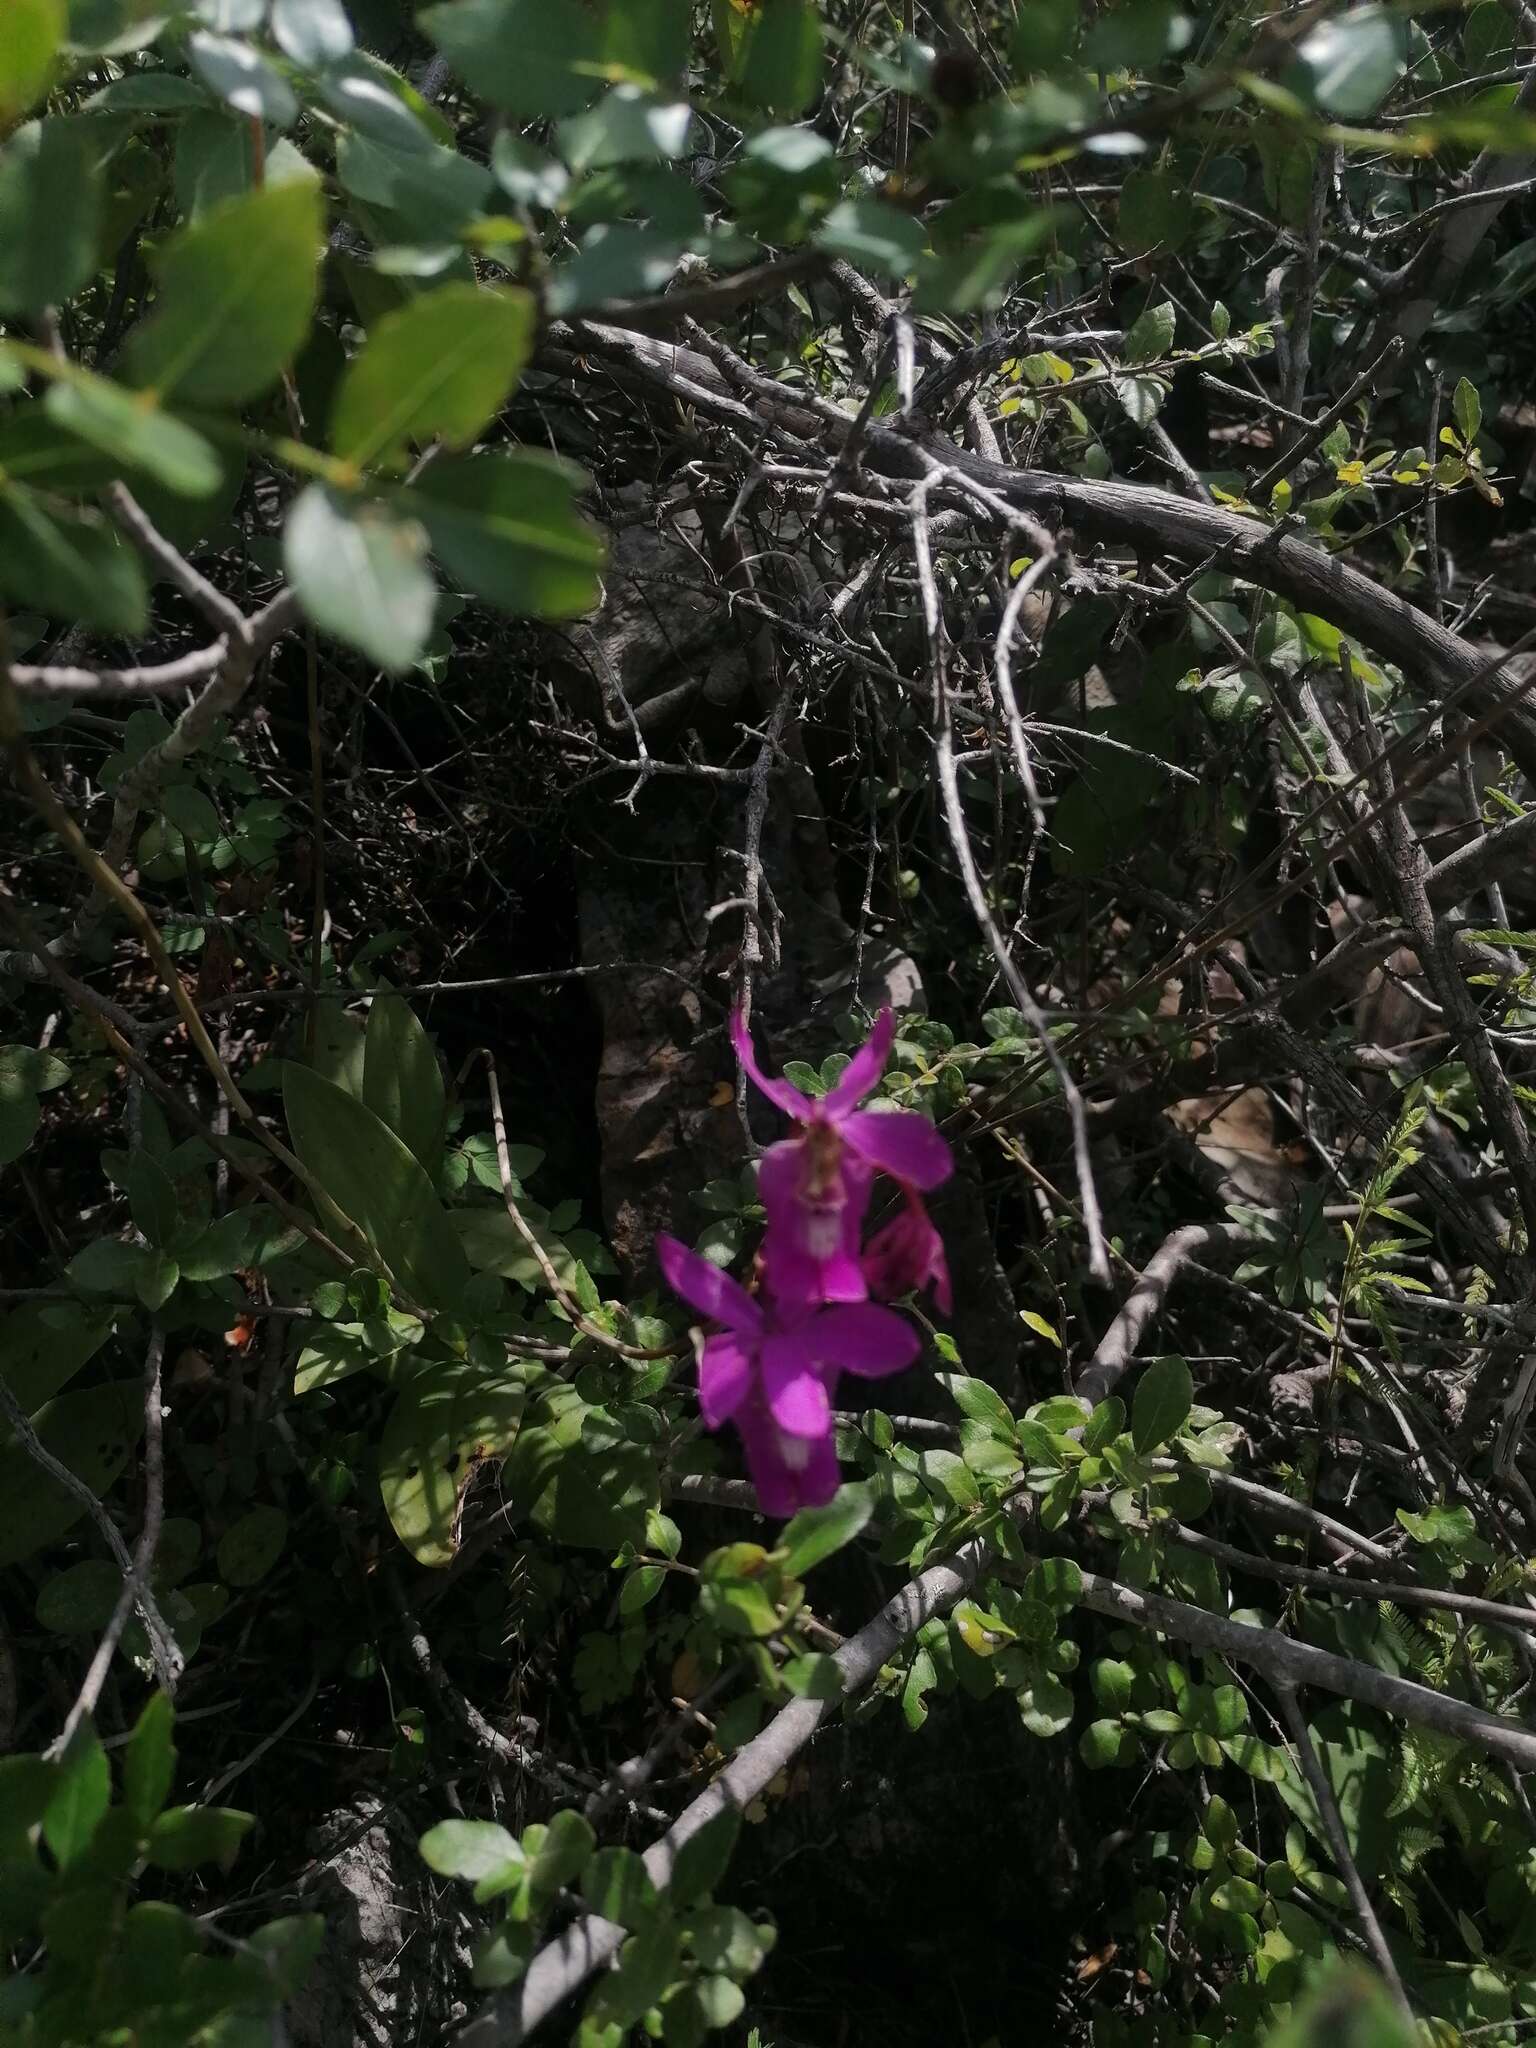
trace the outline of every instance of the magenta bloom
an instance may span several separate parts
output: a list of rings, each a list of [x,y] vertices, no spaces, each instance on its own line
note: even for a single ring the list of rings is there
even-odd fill
[[[860,1236],[875,1173],[884,1172],[916,1190],[932,1189],[949,1176],[953,1164],[948,1143],[923,1117],[912,1111],[875,1112],[857,1107],[880,1079],[895,1032],[893,1012],[883,1009],[870,1036],[826,1095],[814,1101],[783,1079],[768,1078],[757,1066],[748,1028],[739,1009],[732,1015],[731,1036],[742,1065],[760,1091],[803,1128],[801,1136],[772,1145],[761,1160],[759,1185],[769,1221],[762,1256],[767,1286],[781,1304],[864,1301],[869,1290],[860,1257]]]
[[[675,1293],[724,1329],[706,1339],[699,1358],[699,1392],[704,1421],[713,1430],[732,1420],[742,1438],[748,1465],[763,1511],[778,1518],[830,1500],[840,1482],[833,1433],[831,1392],[840,1370],[876,1379],[911,1366],[921,1346],[917,1332],[894,1311],[866,1302],[819,1308],[801,1306],[782,1311],[749,1296],[736,1280],[668,1235],[655,1239],[661,1268]]]
[[[952,1290],[942,1241],[919,1195],[907,1186],[903,1211],[871,1238],[863,1254],[863,1270],[870,1294],[882,1300],[932,1287],[937,1304],[947,1315],[952,1309]]]

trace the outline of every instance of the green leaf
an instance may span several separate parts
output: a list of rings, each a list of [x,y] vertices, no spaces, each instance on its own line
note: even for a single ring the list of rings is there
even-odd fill
[[[68,1065],[54,1053],[39,1050],[28,1045],[0,1045],[0,1096],[17,1090],[34,1093],[49,1092],[63,1085],[71,1077]]]
[[[740,1830],[741,1816],[737,1807],[726,1805],[707,1820],[675,1852],[667,1888],[669,1896],[677,1910],[685,1910],[712,1893],[718,1886],[729,1866]]]
[[[1176,325],[1176,312],[1172,304],[1165,300],[1147,308],[1133,324],[1123,340],[1123,361],[1133,364],[1159,360],[1167,355],[1173,343]]]
[[[512,612],[553,620],[577,617],[594,607],[605,550],[598,532],[574,512],[571,500],[583,481],[581,471],[555,457],[528,450],[514,455],[484,454],[433,465],[407,497],[430,533],[433,548],[453,575],[487,601]]]
[[[1029,1732],[1043,1738],[1050,1738],[1063,1732],[1070,1724],[1073,1713],[1073,1697],[1069,1689],[1053,1674],[1041,1672],[1018,1697],[1021,1719]]]
[[[923,227],[912,216],[877,198],[861,198],[842,201],[827,214],[815,238],[818,245],[854,264],[891,278],[904,278],[914,271],[928,245]]]
[[[326,1196],[377,1251],[409,1297],[429,1307],[452,1308],[470,1279],[470,1269],[457,1235],[420,1164],[398,1137],[358,1100],[303,1067],[288,1062],[284,1071],[284,1101],[295,1151]]]
[[[281,129],[290,126],[298,115],[298,101],[280,72],[261,53],[246,42],[207,33],[195,33],[187,39],[187,54],[193,71],[209,91],[239,114]]]
[[[116,1564],[104,1559],[84,1559],[50,1578],[39,1595],[35,1611],[39,1625],[59,1635],[97,1633],[105,1626],[116,1606],[124,1582]]]
[[[374,997],[366,1024],[363,1099],[366,1107],[395,1132],[430,1175],[436,1175],[441,1159],[447,1111],[442,1073],[432,1041],[404,999],[397,994],[387,993]]]
[[[433,1872],[477,1884],[502,1872],[509,1864],[522,1868],[526,1860],[519,1842],[501,1825],[488,1821],[452,1819],[439,1823],[422,1835],[418,1844],[419,1852]]]
[[[663,83],[687,70],[690,55],[691,25],[689,0],[622,0],[609,8],[604,31],[603,56],[608,66],[619,67],[653,83]]]
[[[136,1385],[108,1385],[64,1394],[48,1402],[30,1419],[42,1444],[100,1499],[120,1474],[143,1428],[143,1405]],[[29,1556],[74,1525],[85,1511],[76,1497],[36,1464],[29,1452],[0,1431],[0,1566]]]
[[[150,1827],[146,1851],[147,1859],[153,1867],[170,1871],[185,1871],[205,1863],[216,1862],[227,1869],[232,1863],[244,1837],[255,1823],[253,1815],[225,1808],[182,1806],[164,1810]]]
[[[658,1565],[641,1565],[634,1568],[627,1577],[620,1591],[619,1610],[621,1616],[628,1616],[639,1612],[659,1594],[667,1577],[665,1569]]]
[[[1049,70],[1067,54],[1077,33],[1080,16],[1075,0],[1030,0],[1030,4],[1018,8],[1010,54],[1014,71],[1024,75]]]
[[[520,1980],[532,1958],[538,1931],[532,1923],[519,1924],[504,1920],[476,1941],[473,1952],[472,1981],[477,1988],[491,1990],[504,1988]]]
[[[874,1489],[868,1482],[850,1482],[842,1485],[831,1501],[820,1507],[803,1508],[793,1516],[781,1533],[780,1548],[785,1552],[782,1569],[792,1578],[798,1578],[854,1539],[868,1524],[875,1508]]]
[[[998,1436],[1012,1439],[1015,1427],[1015,1419],[1007,1404],[997,1392],[985,1381],[961,1375],[943,1374],[937,1377],[964,1416],[985,1424]]]
[[[452,138],[444,122],[400,74],[368,51],[357,50],[349,57],[327,67],[316,82],[320,97],[329,110],[352,129],[387,148],[403,152],[432,150]]]
[[[123,1754],[123,1805],[140,1832],[147,1831],[163,1808],[173,1782],[176,1760],[173,1733],[174,1715],[169,1697],[157,1691],[143,1708]]]
[[[592,1827],[580,1813],[565,1808],[554,1814],[529,1862],[529,1886],[536,1902],[548,1901],[561,1888],[572,1883],[581,1875],[597,1844]]]
[[[1049,1557],[1041,1560],[1030,1572],[1025,1589],[1027,1598],[1041,1603],[1056,1613],[1065,1613],[1077,1604],[1082,1592],[1082,1573],[1074,1560],[1063,1557]]]
[[[630,83],[613,87],[595,106],[560,123],[557,138],[561,156],[574,171],[585,173],[626,163],[671,161],[685,153],[692,115],[686,102],[663,102]]]
[[[223,467],[215,449],[200,433],[111,382],[82,371],[74,379],[54,383],[43,403],[52,422],[120,462],[127,471],[143,471],[169,490],[185,496],[202,497],[211,494],[223,480]]]
[[[362,353],[350,363],[340,385],[331,418],[331,449],[342,459],[362,466],[406,460],[410,445],[438,438],[454,449],[470,443],[506,402],[531,354],[536,310],[530,294],[517,290],[449,284],[413,300],[378,323]]]
[[[53,75],[56,56],[66,28],[65,0],[8,0],[4,36],[0,40],[0,130],[8,126],[44,97]]]
[[[1133,1399],[1131,1431],[1134,1448],[1139,1455],[1147,1456],[1172,1439],[1187,1419],[1193,1404],[1193,1384],[1188,1366],[1182,1357],[1170,1356],[1154,1360],[1142,1373]]]
[[[1058,210],[1047,207],[997,224],[975,238],[925,263],[919,271],[913,305],[919,313],[959,314],[998,304],[1011,286],[1020,266],[1046,242],[1058,223]]]
[[[805,0],[761,0],[741,47],[734,83],[749,102],[777,114],[794,116],[806,107],[816,92],[821,80],[822,32],[815,8]]]
[[[138,558],[96,512],[45,509],[42,500],[31,490],[0,486],[0,586],[15,598],[73,624],[93,625],[103,631],[136,638],[145,631],[148,619],[148,592]]]
[[[59,1767],[38,1755],[11,1755],[0,1759],[0,1835],[9,1837],[18,1831],[29,1830],[41,1821],[58,1780]]]
[[[0,314],[35,315],[47,307],[65,304],[90,279],[96,268],[102,185],[88,116],[54,117],[24,125],[0,151]]]
[[[1476,387],[1463,376],[1456,385],[1453,397],[1453,414],[1464,445],[1469,447],[1475,442],[1481,427],[1482,413],[1480,397]]]
[[[1095,1769],[1105,1768],[1119,1764],[1123,1758],[1129,1732],[1118,1721],[1102,1719],[1090,1724],[1079,1739],[1079,1753],[1087,1767]]]
[[[456,1552],[458,1509],[463,1490],[484,1460],[504,1457],[517,1439],[527,1402],[527,1386],[502,1367],[491,1369],[460,1360],[423,1366],[403,1387],[384,1425],[378,1453],[379,1482],[384,1505],[397,1535],[419,1564],[446,1567]]]
[[[570,182],[569,173],[564,166],[522,138],[504,129],[495,138],[492,151],[492,173],[504,192],[519,205],[547,209],[557,205]]]
[[[674,1924],[664,1914],[660,1914],[623,1944],[616,1969],[601,1980],[591,2003],[606,2018],[617,2018],[628,2024],[637,2023],[665,1992],[676,1975],[680,1951],[680,1936]]]
[[[575,111],[595,97],[601,83],[596,69],[601,52],[598,26],[582,6],[550,6],[547,0],[450,0],[416,15],[416,25],[427,33],[465,81],[496,106],[526,118],[543,119]]]
[[[349,133],[338,144],[337,165],[341,184],[353,198],[391,217],[383,224],[399,239],[409,238],[424,244],[453,242],[485,208],[491,189],[491,178],[485,167],[431,142],[406,151]]]
[[[230,1526],[219,1540],[216,1556],[219,1576],[228,1586],[253,1587],[266,1577],[286,1546],[289,1525],[286,1514],[274,1506],[263,1504],[252,1509]]]
[[[20,1093],[0,1096],[0,1165],[8,1164],[23,1154],[31,1144],[40,1122],[40,1106],[35,1096]]]
[[[586,1864],[581,1883],[582,1896],[588,1906],[603,1917],[630,1928],[642,1926],[658,1905],[654,1884],[639,1855],[624,1847],[598,1849]]]
[[[342,0],[272,0],[270,20],[271,34],[281,50],[297,65],[314,70],[346,59],[353,47],[352,28]]]
[[[1166,170],[1133,171],[1121,189],[1118,219],[1118,237],[1128,254],[1142,256],[1160,246],[1172,254],[1187,240],[1197,220],[1195,202],[1186,185]]]
[[[177,1258],[183,1280],[204,1282],[224,1277],[237,1271],[247,1263],[251,1244],[253,1218],[249,1212],[236,1210],[216,1219],[189,1241],[178,1244]]]
[[[560,316],[601,306],[609,300],[648,296],[660,292],[672,278],[688,242],[657,226],[620,222],[595,225],[586,234],[576,255],[552,266],[545,295],[548,312]]]
[[[1408,49],[1407,22],[1386,5],[1367,4],[1318,24],[1297,48],[1297,65],[1285,82],[1298,84],[1322,111],[1349,122],[1372,116],[1406,70]]]
[[[61,1759],[50,1799],[42,1817],[42,1836],[62,1870],[67,1870],[86,1853],[111,1801],[111,1773],[107,1758],[88,1716],[79,1722]]]
[[[101,1347],[112,1326],[112,1313],[61,1304],[35,1304],[19,1307],[0,1319],[0,1372],[23,1413],[30,1415],[64,1387]]]
[[[294,179],[224,202],[172,238],[159,262],[159,291],[150,321],[131,339],[126,356],[136,383],[192,404],[215,405],[245,401],[269,387],[296,356],[308,334],[315,304],[321,239],[320,192],[315,181]]]
[[[353,646],[388,674],[403,674],[417,662],[432,633],[438,592],[426,563],[427,536],[416,520],[401,518],[386,505],[346,497],[322,484],[311,484],[299,496],[288,513],[283,540],[285,569],[307,615],[320,629]]]

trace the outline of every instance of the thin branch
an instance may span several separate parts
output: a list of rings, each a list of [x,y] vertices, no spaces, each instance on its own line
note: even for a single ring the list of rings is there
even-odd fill
[[[1248,1240],[1248,1234],[1236,1225],[1188,1225],[1171,1232],[1147,1264],[1094,1352],[1093,1358],[1074,1382],[1074,1392],[1094,1406],[1112,1393],[1133,1360],[1147,1326],[1161,1309],[1169,1289],[1191,1262],[1222,1247],[1236,1248]]]
[[[1414,2016],[1391,1951],[1360,1874],[1333,1788],[1317,1757],[1309,1727],[1299,1705],[1295,1684],[1277,1680],[1273,1685],[1300,1765],[1321,1815],[1336,1865],[1342,1878],[1368,1948],[1394,1998],[1411,2024]]]

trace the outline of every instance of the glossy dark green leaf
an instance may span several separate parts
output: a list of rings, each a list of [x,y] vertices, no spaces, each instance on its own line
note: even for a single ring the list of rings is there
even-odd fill
[[[271,1504],[261,1504],[242,1515],[221,1536],[217,1549],[217,1566],[220,1578],[228,1585],[243,1588],[258,1584],[271,1570],[286,1547],[289,1526],[287,1514]]]
[[[784,1551],[783,1570],[792,1578],[798,1578],[854,1539],[868,1524],[875,1508],[872,1487],[865,1482],[850,1482],[841,1486],[832,1500],[822,1507],[802,1508],[783,1528],[779,1547]]]
[[[457,1236],[423,1169],[404,1143],[362,1103],[304,1067],[289,1062],[284,1069],[283,1095],[294,1149],[325,1196],[374,1247],[411,1299],[430,1307],[452,1307],[470,1279],[470,1269]]]
[[[927,236],[914,217],[879,199],[868,197],[843,201],[828,213],[814,238],[819,246],[857,266],[887,277],[902,278],[913,272],[927,247]]]
[[[87,116],[52,117],[24,125],[0,149],[0,314],[35,315],[46,307],[64,305],[90,278],[95,270],[102,191],[96,151]]]
[[[1362,120],[1374,114],[1406,70],[1408,53],[1407,20],[1386,5],[1366,4],[1318,23],[1297,47],[1297,65],[1286,80],[1299,85],[1319,109],[1342,120]]]
[[[63,0],[8,0],[4,31],[0,38],[0,129],[16,120],[45,96],[68,21]]]
[[[449,283],[412,301],[378,323],[361,353],[349,364],[338,391],[331,419],[331,446],[339,458],[364,466],[403,459],[410,446],[436,438],[457,449],[472,441],[508,399],[531,353],[535,321],[534,300],[520,290]]]
[[[417,1372],[402,1389],[384,1425],[378,1456],[379,1481],[384,1504],[397,1536],[420,1564],[442,1568],[451,1562],[457,1547],[458,1507],[462,1492],[482,1459],[504,1457],[517,1439],[527,1403],[527,1387],[503,1368],[489,1369],[463,1361],[436,1363]]]
[[[129,344],[128,361],[134,382],[191,404],[216,405],[247,400],[274,383],[298,352],[308,332],[315,302],[321,235],[319,189],[313,181],[294,179],[224,203],[175,236],[159,263],[159,288],[152,317]]]
[[[284,561],[287,575],[308,617],[324,631],[354,647],[389,674],[403,673],[417,661],[433,630],[437,591],[426,562],[427,535],[417,520],[400,517],[383,504],[350,498],[317,483],[306,488],[292,505],[284,528]]]
[[[90,511],[66,512],[47,506],[33,492],[16,487],[0,489],[0,588],[19,601],[74,624],[89,624],[108,632],[136,636],[145,630],[148,614],[147,585],[136,554],[100,515]]]
[[[312,69],[334,64],[346,58],[354,47],[352,27],[342,0],[272,0],[270,24],[274,41],[295,64]]]
[[[146,1852],[149,1863],[157,1868],[169,1871],[185,1871],[207,1863],[217,1863],[227,1868],[232,1864],[242,1841],[255,1822],[252,1814],[217,1807],[183,1806],[165,1809],[151,1825]]]
[[[54,383],[44,402],[52,422],[120,462],[125,472],[145,472],[170,491],[195,498],[210,495],[223,480],[224,468],[212,444],[196,430],[108,380],[81,372],[78,378]]]
[[[142,1709],[123,1757],[123,1803],[140,1830],[148,1830],[161,1811],[173,1785],[176,1757],[172,1731],[174,1718],[170,1698],[157,1690]]]
[[[1193,1403],[1193,1384],[1189,1368],[1183,1357],[1169,1356],[1154,1360],[1144,1368],[1136,1386],[1131,1415],[1131,1436],[1138,1455],[1148,1456],[1170,1441],[1187,1420]]]
[[[200,32],[188,38],[187,55],[194,73],[211,93],[241,116],[265,121],[280,129],[288,127],[297,117],[298,103],[283,74],[248,42]]]
[[[628,1927],[642,1926],[658,1903],[655,1886],[639,1855],[625,1847],[598,1849],[587,1862],[581,1881],[582,1896],[588,1905],[603,1917]]]
[[[450,1819],[436,1825],[421,1836],[418,1847],[423,1860],[438,1874],[477,1883],[512,1864],[521,1868],[525,1860],[520,1844],[505,1828],[493,1822],[471,1819]]]
[[[66,1871],[85,1854],[110,1804],[111,1778],[109,1762],[88,1716],[79,1721],[59,1762],[59,1769],[42,1821],[43,1837],[61,1869]]]
[[[690,0],[611,0],[603,30],[603,55],[606,62],[649,81],[665,83],[685,71],[689,61],[691,38]]]
[[[665,288],[686,251],[686,242],[663,228],[626,221],[597,224],[586,233],[576,254],[552,266],[545,299],[551,313],[562,316],[604,305],[607,301],[653,296]]]
[[[678,1910],[685,1910],[714,1891],[724,1877],[729,1866],[741,1828],[741,1815],[737,1808],[727,1804],[694,1832],[675,1852],[668,1884],[668,1894]]]
[[[495,104],[518,116],[541,118],[572,112],[590,102],[599,91],[600,27],[584,7],[548,5],[548,0],[447,0],[420,13],[415,19],[466,82]]]
[[[605,548],[597,531],[577,514],[572,503],[582,474],[558,458],[527,450],[513,455],[485,454],[432,465],[409,498],[430,533],[433,549],[456,578],[482,598],[509,611],[549,619],[576,618],[595,604]]]
[[[588,172],[619,164],[668,161],[684,154],[692,116],[686,102],[663,101],[630,84],[614,86],[591,108],[562,121],[557,134],[560,156],[576,172]]]
[[[754,105],[777,114],[792,116],[801,112],[814,97],[821,79],[822,31],[816,8],[806,0],[761,0],[746,30],[737,62],[735,82],[742,95]]]
[[[375,997],[369,1009],[365,1038],[363,1102],[404,1141],[430,1175],[435,1174],[441,1157],[446,1114],[446,1101],[441,1069],[432,1041],[404,998],[389,992]]]
[[[342,137],[337,153],[337,169],[343,188],[352,198],[381,213],[393,235],[427,244],[454,241],[485,208],[493,185],[488,169],[426,139],[409,150],[383,144],[364,135],[349,134]]]

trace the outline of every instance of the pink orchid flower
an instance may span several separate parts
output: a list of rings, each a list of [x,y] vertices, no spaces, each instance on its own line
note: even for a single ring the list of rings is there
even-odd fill
[[[699,1394],[705,1425],[713,1430],[732,1420],[741,1437],[762,1511],[778,1518],[828,1501],[838,1488],[831,1392],[840,1371],[877,1379],[911,1366],[921,1348],[917,1332],[894,1311],[869,1303],[781,1311],[749,1295],[737,1281],[672,1237],[662,1234],[655,1239],[659,1261],[672,1291],[723,1329],[706,1338],[699,1355]]]
[[[869,1288],[860,1258],[860,1235],[875,1174],[882,1171],[916,1190],[932,1189],[949,1176],[954,1166],[947,1141],[919,1113],[899,1110],[879,1112],[858,1108],[881,1077],[895,1032],[895,1015],[886,1007],[866,1041],[825,1096],[813,1100],[785,1080],[767,1077],[757,1065],[747,1024],[739,1009],[732,1015],[731,1036],[741,1064],[760,1091],[803,1128],[801,1136],[771,1145],[760,1162],[759,1187],[769,1220],[762,1254],[768,1288],[781,1303],[860,1302]]]
[[[953,1309],[952,1292],[943,1243],[917,1191],[906,1186],[904,1209],[869,1240],[863,1255],[863,1270],[870,1294],[882,1300],[924,1290],[931,1285],[938,1307],[947,1314]]]

